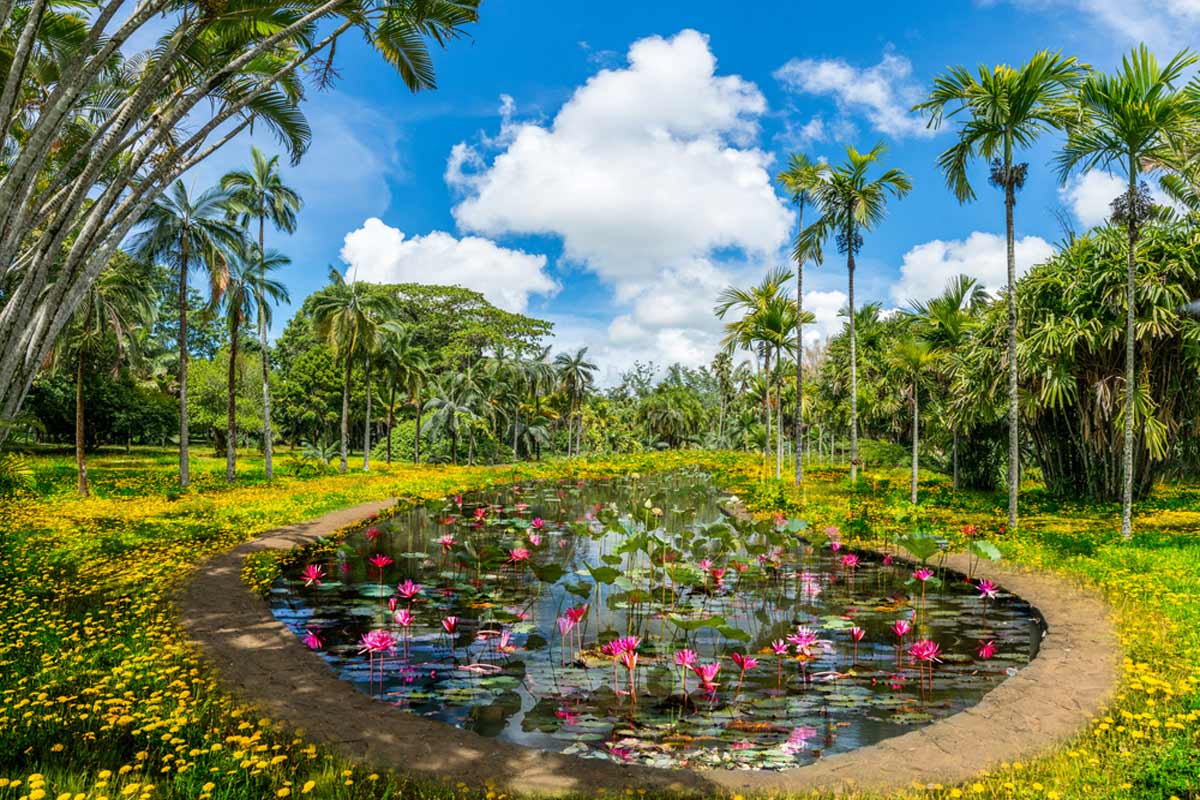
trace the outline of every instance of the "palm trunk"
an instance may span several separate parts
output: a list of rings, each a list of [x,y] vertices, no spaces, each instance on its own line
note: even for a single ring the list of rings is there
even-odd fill
[[[957,490],[960,486],[959,457],[959,433],[956,428],[953,434],[953,449],[952,453],[953,469],[953,488]]]
[[[794,480],[796,487],[803,483],[803,466],[800,445],[802,439],[803,417],[803,374],[802,365],[804,348],[803,339],[803,258],[797,258],[797,345],[795,369],[797,390],[794,420],[794,436],[796,444],[796,454]],[[799,205],[798,224],[798,233],[803,230],[804,204],[802,200]]]
[[[420,464],[421,423],[423,407],[423,403],[420,392],[418,389],[416,401],[416,421],[414,441],[414,464]]]
[[[395,383],[393,380],[390,385],[387,420],[387,430],[386,463],[390,466],[392,462],[392,434],[394,422],[395,392]]]
[[[771,445],[772,425],[770,403],[771,394],[770,390],[771,376],[770,366],[771,362],[769,349],[764,348],[763,358],[764,368],[764,375],[763,386],[764,390],[763,407],[765,419],[765,437],[763,459],[764,457],[763,471],[765,472],[771,453]]]
[[[913,393],[913,419],[912,442],[911,491],[911,503],[915,505],[918,501],[919,437],[919,402],[917,385],[914,377],[912,389]]]
[[[366,403],[364,429],[364,443],[363,466],[363,471],[369,471],[370,465],[371,426],[372,412],[372,396],[371,375],[370,358],[368,354],[365,359],[365,365],[364,378],[366,385]]]
[[[848,231],[847,241],[849,244],[847,258],[848,280],[848,300],[851,384],[850,389],[851,412],[850,417],[850,475],[852,485],[856,485],[858,470],[858,436],[857,413],[857,365],[854,280],[855,261],[854,256],[855,230],[851,227]]]
[[[782,384],[781,380],[776,380],[776,463],[775,476],[776,480],[781,480],[782,464],[782,451],[783,443],[782,430],[783,426],[782,411]],[[782,364],[782,351],[777,354],[777,363],[781,368]]]
[[[259,328],[262,365],[263,395],[263,441],[265,476],[268,481],[273,480],[273,438],[271,424],[271,398],[269,382],[270,368],[267,327],[265,305],[267,301],[265,296],[258,296],[259,312]],[[260,247],[260,269],[265,261],[264,240],[264,218],[260,215],[259,243]]]
[[[1008,476],[1009,502],[1008,531],[1015,532],[1018,520],[1019,467],[1019,411],[1017,345],[1017,322],[1014,220],[1015,191],[1010,180],[1006,180],[1005,195],[1006,229],[1008,339],[1007,346],[1009,407],[1008,412],[1009,434],[1009,453]],[[1006,142],[1005,165],[1007,174],[1011,174],[1011,144]]]
[[[82,345],[77,356],[76,381],[75,424],[75,453],[78,475],[77,491],[80,496],[88,496],[90,492],[85,453],[85,444],[84,381],[84,354]]]
[[[340,473],[345,474],[348,470],[348,451],[349,425],[348,421],[349,411],[349,399],[353,357],[348,354],[346,358],[346,367],[344,377],[341,420],[340,425]]]
[[[1125,383],[1126,397],[1124,419],[1122,509],[1121,536],[1127,540],[1132,538],[1132,498],[1134,463],[1134,424],[1136,389],[1135,357],[1136,339],[1136,255],[1137,223],[1132,213],[1134,196],[1137,189],[1137,162],[1131,157],[1129,171],[1130,216],[1128,224],[1127,298],[1125,365]]]
[[[520,419],[519,404],[519,400],[514,407],[513,438],[512,450],[513,454],[513,463],[515,464],[519,460],[518,453],[518,440]]]
[[[226,455],[226,480],[231,483],[236,479],[236,390],[237,364],[239,337],[239,324],[236,310],[234,310],[230,326],[230,350],[228,376],[227,432]]]
[[[180,429],[179,440],[179,486],[186,489],[190,481],[188,412],[187,385],[188,353],[187,344],[187,285],[189,254],[189,242],[185,233],[181,238],[181,259],[179,279],[179,328],[178,332],[179,368]]]

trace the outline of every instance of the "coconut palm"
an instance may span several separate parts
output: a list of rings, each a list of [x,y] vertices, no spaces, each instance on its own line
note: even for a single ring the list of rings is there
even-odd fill
[[[386,377],[389,391],[387,429],[386,463],[392,464],[392,434],[396,402],[395,397],[397,389],[403,390],[408,396],[408,402],[418,407],[414,459],[419,461],[420,409],[419,399],[421,387],[427,378],[429,366],[427,355],[417,342],[414,329],[394,320],[383,322],[380,340],[380,357]]]
[[[776,177],[798,209],[797,232],[793,248],[793,257],[796,261],[796,303],[798,318],[803,318],[803,266],[809,255],[803,245],[804,215],[805,207],[812,201],[811,192],[824,178],[829,169],[825,163],[811,161],[805,154],[792,154],[789,159],[788,168]],[[802,439],[803,427],[802,409],[803,405],[803,340],[800,336],[801,345],[796,350],[795,366],[797,398],[794,422],[794,435],[797,448]],[[803,461],[797,454],[794,481],[798,487],[803,481]]]
[[[257,147],[251,146],[251,169],[228,172],[221,180],[222,189],[230,193],[228,206],[244,227],[252,221],[257,221],[258,253],[265,254],[265,226],[268,220],[276,230],[292,233],[296,226],[296,213],[303,203],[297,191],[285,184],[279,171],[279,156],[265,157]],[[258,324],[262,356],[263,438],[265,473],[267,480],[273,479],[269,346],[268,337],[270,304],[260,295],[255,299],[259,314]]]
[[[850,422],[851,482],[856,483],[858,470],[857,369],[854,279],[855,259],[863,244],[863,232],[871,230],[885,219],[888,196],[901,200],[913,187],[907,175],[898,169],[888,169],[872,180],[869,176],[871,168],[877,165],[887,151],[883,144],[879,143],[865,154],[852,147],[847,147],[847,160],[832,169],[809,191],[820,215],[814,223],[802,233],[797,246],[818,264],[822,262],[823,243],[830,237],[834,237],[839,251],[847,257],[850,376]]]
[[[450,437],[452,463],[457,465],[462,423],[471,424],[476,419],[475,408],[478,398],[476,394],[473,379],[462,372],[455,372],[444,376],[433,386],[433,395],[427,403],[432,412],[424,427],[427,432],[437,431]]]
[[[84,378],[90,361],[104,350],[115,339],[117,363],[137,350],[139,339],[134,334],[136,328],[148,326],[153,319],[156,298],[149,282],[126,264],[116,262],[103,272],[95,283],[90,286],[76,312],[76,324],[70,328],[63,344],[56,353],[57,357],[71,356],[74,362],[75,382],[75,450],[77,473],[77,491],[81,497],[90,493],[85,451],[85,424],[87,416],[85,412]]]
[[[365,376],[368,392],[367,441],[368,445],[370,422],[369,406],[370,390],[369,353],[375,348],[382,321],[393,316],[388,299],[380,293],[369,291],[366,284],[359,281],[347,282],[340,272],[330,266],[329,273],[330,284],[315,299],[312,311],[315,330],[330,346],[335,356],[343,365],[343,397],[340,430],[340,472],[345,473],[348,467],[349,419],[349,400],[354,361],[361,357],[368,368]],[[364,456],[364,468],[369,468],[369,446]]]
[[[1116,168],[1124,171],[1128,189],[1113,203],[1114,221],[1125,225],[1127,237],[1126,317],[1122,516],[1121,529],[1123,538],[1131,538],[1134,459],[1134,420],[1139,389],[1135,370],[1137,265],[1136,251],[1140,227],[1150,219],[1152,208],[1147,191],[1138,180],[1144,174],[1171,170],[1180,166],[1180,154],[1195,150],[1195,139],[1200,120],[1200,83],[1185,88],[1177,85],[1199,58],[1196,54],[1183,50],[1162,66],[1144,44],[1126,56],[1116,74],[1092,73],[1079,85],[1077,117],[1068,128],[1068,138],[1057,160],[1063,182],[1074,172]]]
[[[908,389],[912,410],[911,500],[914,505],[918,501],[919,410],[919,392],[924,373],[934,359],[930,344],[923,339],[908,336],[896,342],[889,356],[890,363],[910,380]]]
[[[554,362],[560,383],[567,397],[569,408],[568,431],[568,457],[572,456],[571,437],[573,419],[575,434],[575,443],[574,454],[578,455],[581,447],[582,429],[582,401],[593,384],[596,365],[585,357],[588,348],[584,347],[573,353],[561,353],[557,355]]]
[[[236,476],[236,442],[237,438],[236,411],[238,364],[241,332],[245,323],[257,315],[261,321],[264,313],[260,305],[288,301],[288,293],[283,284],[271,277],[272,273],[290,264],[290,258],[275,250],[260,253],[256,244],[247,241],[236,255],[222,259],[223,267],[219,279],[223,290],[218,301],[227,318],[229,337],[229,354],[226,457],[226,481],[233,482]],[[265,350],[261,358],[268,359]]]
[[[188,274],[193,270],[200,269],[206,272],[212,285],[210,300],[219,297],[220,287],[214,282],[220,273],[221,253],[234,253],[240,245],[243,237],[241,230],[225,217],[229,194],[215,187],[193,196],[180,180],[155,200],[142,220],[143,229],[134,238],[131,249],[136,258],[148,261],[159,260],[177,269],[179,314],[178,326],[180,423],[179,444],[179,485],[186,488],[190,482],[187,385],[188,351],[187,307],[188,303]]]
[[[1073,58],[1041,50],[1018,69],[1003,64],[992,68],[980,65],[976,75],[959,65],[936,79],[928,99],[914,108],[928,115],[930,127],[937,128],[948,118],[961,115],[956,143],[939,156],[938,163],[958,201],[964,203],[976,199],[968,177],[968,166],[973,159],[981,157],[991,162],[990,183],[1004,191],[1007,269],[1008,345],[1007,351],[1009,450],[1009,530],[1016,529],[1018,515],[1019,461],[1019,419],[1016,282],[1014,213],[1016,197],[1026,178],[1029,164],[1013,162],[1016,148],[1027,149],[1045,132],[1064,127],[1068,118],[1069,99],[1086,69]]]

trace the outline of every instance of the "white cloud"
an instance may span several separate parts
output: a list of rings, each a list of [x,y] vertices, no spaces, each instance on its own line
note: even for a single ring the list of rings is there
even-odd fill
[[[841,291],[816,291],[804,292],[804,310],[814,313],[815,323],[804,328],[805,343],[810,346],[835,334],[841,330],[844,320],[838,314],[847,305],[848,295]]]
[[[1106,172],[1095,170],[1072,178],[1065,186],[1059,189],[1060,199],[1067,204],[1082,226],[1089,228],[1105,223],[1111,214],[1111,202],[1127,191],[1127,185],[1124,179]],[[1153,202],[1160,205],[1175,206],[1174,202],[1155,185],[1151,183],[1149,187]]]
[[[771,177],[772,157],[755,144],[766,102],[755,85],[737,76],[719,75],[706,36],[687,29],[671,38],[653,36],[633,42],[624,67],[600,70],[575,91],[550,122],[515,120],[515,106],[506,102],[500,135],[454,146],[447,163],[446,182],[464,196],[453,212],[460,229],[487,235],[551,235],[562,239],[564,259],[596,274],[628,311],[604,325],[594,321],[575,336],[596,348],[624,348],[633,356],[615,359],[628,365],[634,359],[700,364],[710,360],[721,330],[711,312],[716,293],[741,273],[779,256],[792,228],[793,213],[775,192]]]
[[[987,291],[994,292],[1007,284],[1006,247],[1004,236],[975,231],[964,240],[935,240],[912,247],[903,257],[900,279],[890,287],[892,299],[899,305],[907,305],[912,301],[923,301],[942,293],[948,281],[961,274],[976,278]],[[1038,236],[1026,236],[1015,241],[1016,272],[1018,277],[1026,273],[1031,267],[1048,259],[1053,254],[1053,247]]]
[[[459,285],[481,292],[489,301],[506,310],[525,312],[531,294],[552,294],[559,287],[545,271],[547,257],[501,247],[487,239],[471,236],[460,239],[441,231],[406,238],[403,232],[387,225],[378,218],[369,218],[361,227],[345,236],[340,258],[348,265],[348,279],[379,283],[411,283]]]
[[[936,135],[920,117],[909,110],[922,97],[922,88],[912,80],[912,65],[908,59],[889,51],[884,52],[880,63],[872,67],[858,68],[841,59],[792,59],[776,70],[773,76],[792,92],[832,97],[842,116],[863,115],[877,131],[898,138],[910,136],[926,137]]]
[[[1088,17],[1115,36],[1111,41],[1120,48],[1144,42],[1162,56],[1181,47],[1189,46],[1200,31],[1200,3],[1195,0],[1013,0],[1015,5],[1036,9],[1050,8],[1065,10],[1072,29],[1078,25],[1080,16]]]

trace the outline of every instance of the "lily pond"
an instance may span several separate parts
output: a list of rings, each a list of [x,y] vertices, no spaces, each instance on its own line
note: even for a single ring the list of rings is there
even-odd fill
[[[837,529],[809,530],[800,520],[744,521],[721,511],[730,498],[704,474],[682,472],[599,481],[499,487],[405,510],[349,536],[329,558],[288,569],[271,589],[272,612],[348,682],[396,708],[534,748],[658,767],[781,769],[877,742],[969,707],[1035,656],[1045,627],[1035,609],[991,583],[895,557],[856,552],[840,545]]]

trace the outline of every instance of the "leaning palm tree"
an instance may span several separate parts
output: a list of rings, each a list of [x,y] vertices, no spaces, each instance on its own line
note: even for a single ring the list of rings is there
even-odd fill
[[[869,170],[886,154],[886,147],[881,142],[867,152],[861,153],[853,147],[847,147],[847,160],[829,171],[810,193],[821,215],[801,236],[798,245],[818,264],[822,262],[823,242],[833,235],[839,251],[847,256],[850,369],[850,418],[851,482],[856,484],[858,469],[857,375],[854,277],[855,257],[863,245],[863,232],[871,230],[885,218],[888,195],[900,200],[910,192],[913,185],[907,175],[898,169],[888,169],[876,178],[869,179]]]
[[[813,162],[805,154],[791,154],[787,170],[775,177],[783,186],[798,209],[797,232],[793,247],[793,257],[796,261],[796,305],[798,318],[803,318],[803,266],[808,257],[802,238],[805,207],[812,201],[811,192],[824,178],[828,171],[828,165],[822,162]],[[796,349],[795,365],[797,396],[794,424],[794,434],[797,447],[802,439],[803,427],[802,409],[803,405],[803,337],[800,337],[800,344]],[[798,486],[803,482],[803,463],[798,454],[795,463],[794,484]]]
[[[919,408],[919,392],[923,375],[934,358],[930,344],[922,339],[909,336],[896,342],[889,356],[890,364],[909,379],[909,391],[912,409],[912,443],[910,500],[915,505],[918,501]]]
[[[1018,513],[1019,463],[1019,419],[1015,239],[1013,215],[1017,191],[1022,188],[1028,171],[1028,163],[1014,163],[1015,148],[1028,149],[1044,132],[1065,127],[1071,94],[1087,69],[1074,58],[1041,50],[1018,69],[1003,65],[990,68],[980,65],[975,76],[961,65],[936,79],[929,98],[914,108],[928,115],[930,127],[938,128],[946,118],[962,114],[958,141],[938,157],[938,163],[959,202],[966,203],[976,198],[967,174],[970,161],[978,156],[991,161],[990,183],[1004,191],[1006,228],[1008,332],[1007,362],[1008,374],[1009,472],[1009,530],[1016,529]]]
[[[1184,88],[1177,85],[1200,57],[1187,50],[1181,51],[1165,65],[1161,65],[1144,44],[1126,56],[1116,74],[1090,73],[1079,87],[1077,116],[1068,127],[1068,138],[1057,160],[1063,182],[1075,171],[1118,168],[1124,170],[1128,189],[1113,202],[1113,220],[1126,226],[1127,242],[1125,376],[1122,511],[1121,536],[1132,538],[1132,506],[1134,455],[1134,425],[1139,391],[1135,371],[1137,267],[1136,252],[1139,230],[1151,217],[1152,207],[1147,189],[1138,181],[1142,174],[1180,169],[1182,155],[1195,149],[1196,134],[1200,126],[1200,82]]]
[[[115,263],[108,267],[88,289],[75,314],[75,323],[68,331],[60,348],[56,348],[56,359],[69,354],[74,362],[75,382],[75,451],[77,471],[77,491],[80,496],[87,496],[90,492],[85,450],[85,426],[86,422],[84,380],[90,361],[115,343],[118,363],[137,351],[139,337],[134,335],[135,329],[148,327],[154,317],[156,297],[151,283],[123,264]]]
[[[345,473],[348,467],[349,420],[349,401],[354,361],[365,356],[374,346],[383,319],[391,316],[387,311],[388,300],[380,294],[368,291],[367,285],[360,281],[347,282],[340,272],[330,266],[329,273],[330,285],[317,295],[312,311],[315,329],[318,335],[326,340],[336,357],[343,365],[343,397],[340,430],[340,472]],[[364,454],[364,467],[369,466],[368,456]],[[370,377],[368,373],[365,377],[369,393]],[[369,432],[370,422],[369,413],[366,425]]]
[[[187,382],[188,356],[188,273],[196,269],[206,270],[211,281],[219,274],[220,253],[236,252],[244,236],[241,229],[226,218],[228,192],[214,188],[193,197],[181,180],[154,201],[142,220],[143,229],[133,238],[131,250],[141,260],[158,260],[173,266],[178,272],[179,322],[178,326],[180,422],[179,487],[187,487],[190,480]],[[218,297],[221,289],[218,284],[210,294],[210,300]]]
[[[227,316],[229,339],[229,353],[226,458],[226,481],[233,482],[236,476],[236,439],[237,435],[236,412],[238,360],[242,327],[257,312],[260,319],[264,316],[260,305],[287,301],[288,294],[284,285],[272,277],[271,273],[289,264],[291,260],[275,249],[259,254],[257,245],[247,241],[241,253],[224,260],[225,267],[221,280],[224,289],[218,302]],[[265,361],[269,354],[264,350],[262,357]]]
[[[569,407],[568,432],[568,458],[572,455],[571,439],[572,435],[572,420],[574,421],[575,441],[575,455],[579,455],[582,435],[582,403],[587,391],[593,386],[596,364],[586,359],[587,349],[585,346],[574,353],[559,353],[554,362],[557,369],[560,383],[567,396]]]
[[[222,189],[230,193],[228,206],[232,215],[238,218],[243,226],[248,225],[252,220],[257,221],[258,253],[265,254],[265,225],[268,220],[276,230],[292,233],[296,226],[296,213],[303,204],[299,194],[284,183],[279,170],[279,155],[267,159],[257,147],[251,146],[252,167],[248,170],[237,170],[226,174],[221,181]],[[268,481],[273,478],[269,347],[268,340],[270,305],[260,296],[257,303],[259,314],[258,325],[262,355],[263,435],[265,474]]]

